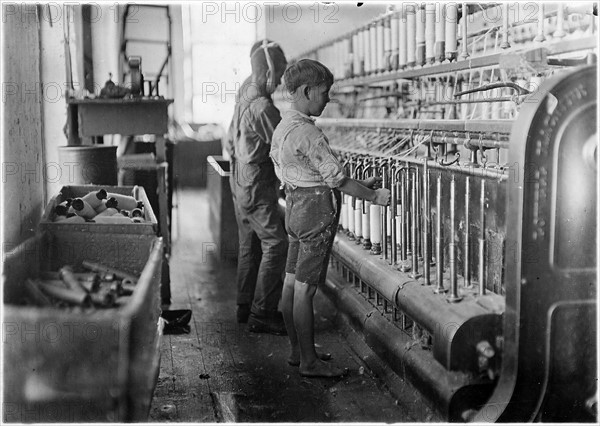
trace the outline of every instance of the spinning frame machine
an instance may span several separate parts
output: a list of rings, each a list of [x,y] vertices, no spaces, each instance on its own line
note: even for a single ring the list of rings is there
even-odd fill
[[[364,334],[367,341],[396,371],[418,388],[448,421],[594,421],[597,415],[596,328],[597,100],[596,96],[597,8],[591,3],[575,7],[565,4],[433,4],[402,3],[374,21],[334,41],[299,56],[317,59],[331,68],[336,79],[332,104],[318,121],[351,177],[382,176],[384,186],[391,190],[391,206],[384,208],[344,195],[339,233],[336,240],[326,289]]]

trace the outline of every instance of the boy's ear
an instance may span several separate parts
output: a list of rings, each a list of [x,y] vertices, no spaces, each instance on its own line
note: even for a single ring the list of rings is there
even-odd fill
[[[310,87],[307,85],[303,85],[302,92],[304,96],[305,96],[307,100],[310,100]]]

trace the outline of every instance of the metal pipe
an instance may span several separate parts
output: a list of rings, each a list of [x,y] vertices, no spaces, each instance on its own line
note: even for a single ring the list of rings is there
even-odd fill
[[[430,235],[429,230],[431,209],[430,211],[429,188],[429,172],[427,164],[427,161],[424,161],[423,170],[423,192],[424,200],[423,223],[423,267],[424,285],[431,285],[430,278]]]
[[[423,227],[421,217],[423,214],[423,202],[422,173],[417,173],[417,235],[418,245],[419,261],[422,262],[424,258],[423,243]],[[416,168],[417,172],[419,172],[421,168]]]
[[[412,254],[412,269],[411,276],[413,279],[417,279],[421,277],[421,275],[418,270],[418,246],[417,248],[418,236],[417,238],[418,233],[417,226],[418,228],[417,207],[417,188],[418,174],[417,169],[414,169],[412,180],[411,182],[412,196],[411,202],[412,206],[411,211],[412,215],[411,222],[411,232]],[[410,173],[407,175],[410,176]]]
[[[401,248],[401,261],[398,269],[405,273],[411,269],[408,261],[408,223],[407,218],[408,214],[407,197],[407,176],[409,172],[408,167],[403,167],[401,170],[401,218],[402,235]]]
[[[457,264],[456,254],[455,227],[456,189],[455,176],[452,174],[450,185],[450,236],[449,253],[450,275],[450,294],[447,300],[452,303],[460,301],[463,298],[458,295],[457,280],[457,272],[456,268]]]
[[[381,248],[383,259],[388,259],[387,246],[388,248],[387,235],[387,207],[382,205],[381,210],[381,242],[382,246]],[[382,188],[386,188],[388,183],[387,180],[388,173],[387,172],[387,162],[382,161],[381,167],[382,177]]]
[[[480,206],[480,220],[481,224],[479,242],[479,286],[479,295],[486,295],[485,278],[485,180],[481,179],[481,183]]]
[[[448,291],[444,288],[443,279],[443,267],[444,263],[443,254],[443,241],[442,218],[442,177],[441,173],[438,173],[437,180],[436,203],[436,265],[437,263],[436,272],[436,282],[437,286],[433,293],[439,294]]]
[[[464,252],[464,284],[466,288],[472,288],[470,269],[470,203],[470,177],[467,176],[465,179],[465,229]]]

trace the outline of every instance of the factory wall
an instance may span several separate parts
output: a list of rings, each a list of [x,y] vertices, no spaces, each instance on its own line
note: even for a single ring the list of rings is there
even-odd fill
[[[379,3],[370,4],[366,3],[294,3],[276,3],[269,9],[265,8],[263,19],[266,30],[266,37],[281,44],[287,57],[294,58],[317,45],[334,39],[370,21],[377,16],[385,12],[387,8],[387,4]]]
[[[15,4],[9,5],[4,4],[3,37],[4,41],[3,58],[3,102],[4,110],[3,133],[3,155],[2,174],[4,227],[3,232],[3,253],[33,235],[41,214],[44,195],[44,180],[41,174],[44,158],[40,63],[40,35],[36,22],[38,18],[38,8],[34,5],[25,4],[19,5]]]

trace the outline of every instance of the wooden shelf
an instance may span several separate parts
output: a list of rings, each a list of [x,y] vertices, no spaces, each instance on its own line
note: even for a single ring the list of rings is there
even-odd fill
[[[68,104],[72,118],[77,120],[77,132],[72,132],[74,137],[89,137],[110,134],[132,135],[151,134],[164,135],[168,130],[168,117],[167,108],[173,101],[172,99],[156,98],[131,98],[129,99],[69,99]]]
[[[123,105],[150,104],[160,104],[169,105],[175,101],[172,99],[167,99],[160,97],[137,97],[133,98],[113,98],[115,99],[107,98],[85,98],[81,99],[75,98],[69,98],[67,101],[68,104],[75,104],[79,105],[84,104],[97,105],[101,105],[105,104],[112,105],[118,104]]]

